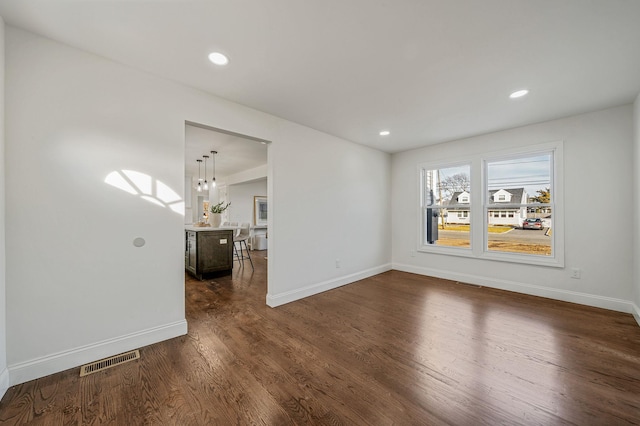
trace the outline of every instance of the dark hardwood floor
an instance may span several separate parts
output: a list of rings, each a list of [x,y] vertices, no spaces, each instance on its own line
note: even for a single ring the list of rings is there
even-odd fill
[[[334,425],[501,425],[617,425],[640,424],[640,329],[631,315],[393,271],[274,309],[265,306],[266,280],[264,253],[254,252],[255,271],[235,268],[233,276],[199,281],[186,277],[186,304],[189,335],[142,348],[141,359],[80,379],[77,368],[10,388],[0,403],[1,424],[74,425],[78,424],[167,425],[329,424]]]

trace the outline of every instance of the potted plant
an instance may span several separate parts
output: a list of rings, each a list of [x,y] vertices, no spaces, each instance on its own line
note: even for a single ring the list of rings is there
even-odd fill
[[[212,227],[219,227],[221,223],[221,214],[229,207],[231,203],[229,202],[225,205],[223,201],[219,203],[210,207],[209,221]]]

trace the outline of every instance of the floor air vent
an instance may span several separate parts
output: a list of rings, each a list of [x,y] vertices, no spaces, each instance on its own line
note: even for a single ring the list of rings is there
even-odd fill
[[[80,368],[80,377],[81,377],[104,370],[125,363],[129,361],[135,360],[140,358],[139,350],[135,350],[129,352],[118,355],[101,360],[85,365]]]

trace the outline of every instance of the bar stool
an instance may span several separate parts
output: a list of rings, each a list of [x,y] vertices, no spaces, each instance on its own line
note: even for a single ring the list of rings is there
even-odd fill
[[[250,235],[250,223],[241,223],[238,235],[234,239],[234,245],[235,255],[244,267],[244,259],[249,259],[253,270],[254,267],[247,244],[247,240],[249,239]],[[246,250],[246,255],[244,254],[243,249],[243,243],[245,252]]]
[[[239,230],[235,228],[233,235],[234,244],[233,245],[233,252],[234,262],[237,258],[239,262],[240,261],[240,257],[238,254],[235,243]],[[232,222],[226,221],[222,223],[221,227],[236,227],[238,226],[238,222]]]

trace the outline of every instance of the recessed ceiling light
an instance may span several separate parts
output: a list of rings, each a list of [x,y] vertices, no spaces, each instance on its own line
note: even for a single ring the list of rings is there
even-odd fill
[[[228,64],[229,60],[228,59],[224,54],[217,52],[211,52],[208,57],[211,62],[217,65],[223,66],[224,65]]]
[[[390,131],[386,130],[382,130],[384,131],[380,131],[379,134],[381,136],[388,136],[390,133]]]
[[[515,91],[511,93],[509,97],[512,99],[519,98],[524,96],[528,94],[530,92],[526,89],[522,89],[522,90]]]

